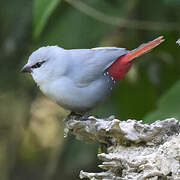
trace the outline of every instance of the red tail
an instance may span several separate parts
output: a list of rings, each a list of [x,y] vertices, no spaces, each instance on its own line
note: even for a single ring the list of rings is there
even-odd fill
[[[134,61],[132,60],[135,58],[149,51],[155,47],[157,46],[164,41],[163,36],[161,36],[156,39],[145,44],[143,44],[139,47],[138,48],[131,51],[124,55],[119,57],[106,71],[116,80],[123,78],[124,76],[129,70]]]

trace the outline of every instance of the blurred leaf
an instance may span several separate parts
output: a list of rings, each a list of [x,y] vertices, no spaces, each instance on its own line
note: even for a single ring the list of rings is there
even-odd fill
[[[178,0],[165,0],[165,3],[169,5],[174,5],[172,6],[180,5],[180,1]]]
[[[36,47],[47,45],[58,45],[64,48],[91,48],[100,44],[103,38],[108,37],[109,33],[113,33],[113,32],[116,27],[99,21],[92,17],[88,16],[79,10],[73,7],[66,2],[62,1],[61,6],[57,8],[57,9],[49,19],[47,28],[45,28],[40,39],[40,44]],[[118,3],[115,5],[109,5],[108,1],[103,1],[91,0],[86,2],[89,6],[101,11],[111,14],[119,16],[123,14],[127,8],[125,2]]]
[[[45,25],[46,24],[49,17],[52,13],[55,8],[56,8],[60,1],[61,0],[35,0],[34,3],[34,8],[33,6],[34,12],[33,11],[34,21],[34,34],[33,34],[36,39],[39,36],[43,29]]]
[[[40,43],[42,43],[37,47],[41,46],[48,45],[58,45],[64,48],[86,48],[96,46],[105,35],[112,27],[112,26],[107,25],[96,20],[84,14],[65,3],[62,3],[60,8],[57,9],[57,10],[48,21],[48,26],[44,31],[42,34]],[[101,4],[96,3],[97,6]]]
[[[150,113],[144,118],[145,122],[146,122],[150,123],[155,121],[156,120],[162,120],[162,119],[174,117],[175,118],[180,119],[180,102],[179,98],[180,94],[180,81],[178,81],[174,86],[163,95],[160,98],[157,104],[157,110],[154,110],[156,111]]]

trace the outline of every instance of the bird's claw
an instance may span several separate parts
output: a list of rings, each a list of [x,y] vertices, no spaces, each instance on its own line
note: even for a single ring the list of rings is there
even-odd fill
[[[87,119],[88,119],[88,117],[87,113],[80,113],[72,112],[69,114],[68,115],[64,120],[66,122],[70,120],[76,120],[83,121]]]

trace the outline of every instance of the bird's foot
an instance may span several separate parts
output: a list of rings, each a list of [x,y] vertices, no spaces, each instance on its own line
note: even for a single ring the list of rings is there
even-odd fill
[[[76,112],[72,112],[69,114],[68,115],[64,120],[65,122],[72,119],[75,120],[83,121],[87,119],[88,119],[88,115],[87,112],[79,113]]]

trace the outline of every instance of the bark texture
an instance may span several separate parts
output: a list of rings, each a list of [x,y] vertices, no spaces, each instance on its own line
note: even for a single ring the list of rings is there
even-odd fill
[[[98,154],[98,158],[103,162],[99,166],[102,170],[102,172],[94,173],[84,172],[83,169],[80,173],[80,178],[87,178],[93,180],[130,180],[166,180],[180,180],[180,134],[179,136],[180,126],[179,121],[173,118],[161,121],[157,121],[152,124],[144,124],[140,121],[133,120],[121,121],[112,116],[106,119],[98,119],[94,117],[90,117],[84,121],[79,121],[75,119],[72,119],[66,122],[65,131],[65,137],[70,133],[76,136],[76,138],[83,141],[98,142],[104,147],[104,152]]]

